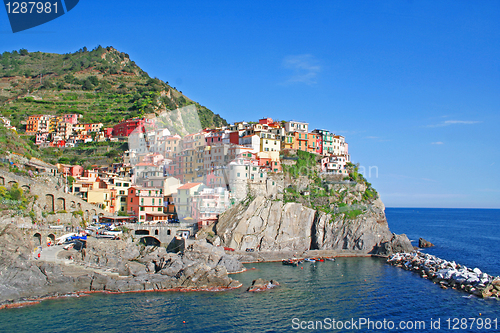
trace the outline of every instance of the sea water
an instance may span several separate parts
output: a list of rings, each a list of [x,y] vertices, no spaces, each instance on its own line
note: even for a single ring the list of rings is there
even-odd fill
[[[338,258],[335,262],[304,263],[299,267],[284,266],[280,263],[249,264],[247,272],[231,276],[241,282],[245,287],[227,292],[197,292],[137,293],[114,295],[97,294],[90,296],[46,301],[34,306],[0,311],[0,331],[5,332],[274,332],[313,331],[361,332],[412,331],[426,332],[445,331],[478,332],[500,332],[500,302],[494,299],[480,299],[456,290],[445,290],[413,273],[389,265],[381,258]],[[425,252],[472,267],[477,267],[491,275],[499,275],[500,237],[499,227],[500,210],[448,209],[386,209],[390,229],[397,233],[405,233],[416,242],[420,236],[437,245]],[[245,291],[252,280],[259,278],[278,280],[281,287],[264,292],[250,293]]]

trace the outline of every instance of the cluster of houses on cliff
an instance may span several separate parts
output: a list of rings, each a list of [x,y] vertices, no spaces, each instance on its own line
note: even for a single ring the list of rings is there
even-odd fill
[[[38,115],[29,117],[26,132],[36,136],[36,142],[42,147],[71,147],[90,140],[129,140],[129,150],[123,155],[123,162],[86,170],[82,166],[58,164],[57,168],[67,179],[70,175],[72,183],[68,191],[112,214],[135,216],[140,223],[169,223],[188,220],[202,224],[207,224],[232,205],[247,196],[248,184],[274,185],[274,175],[282,172],[282,162],[286,151],[304,151],[320,156],[322,172],[333,174],[347,174],[346,165],[350,160],[347,144],[344,137],[323,129],[310,130],[308,123],[300,121],[276,121],[266,117],[256,122],[238,122],[231,125],[212,129],[205,129],[184,136],[173,134],[154,119],[140,118],[125,120],[111,128],[103,128],[102,124],[79,124],[77,114],[66,114],[59,116]]]
[[[51,115],[33,115],[28,117],[26,125],[26,134],[35,136],[35,143],[42,148],[55,147],[63,148],[74,147],[81,143],[86,143],[94,141],[99,141],[112,140],[112,128],[103,128],[103,123],[79,123],[79,119],[83,116],[76,114],[64,114],[59,116]]]

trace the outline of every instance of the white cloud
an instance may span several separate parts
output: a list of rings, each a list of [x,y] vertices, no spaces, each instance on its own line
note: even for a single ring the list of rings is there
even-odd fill
[[[444,143],[439,141],[437,142],[433,142],[430,144],[435,145],[443,145]]]
[[[321,66],[318,65],[318,62],[313,55],[309,54],[299,55],[287,56],[283,61],[283,66],[288,69],[290,69],[295,73],[284,83],[298,83],[313,84],[317,83],[316,79],[318,74],[321,70]]]
[[[473,121],[455,120],[447,120],[438,124],[433,124],[426,126],[429,127],[441,127],[453,125],[458,125],[456,124],[463,125],[469,125],[481,123],[481,121]]]

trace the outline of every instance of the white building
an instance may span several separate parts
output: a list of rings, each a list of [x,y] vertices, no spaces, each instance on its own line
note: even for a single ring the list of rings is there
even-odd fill
[[[285,131],[288,132],[297,132],[308,133],[308,123],[304,122],[296,121],[291,120],[291,121],[285,123]]]
[[[256,153],[260,151],[260,137],[257,135],[248,135],[241,137],[239,140],[240,145],[247,147],[252,149],[252,152]]]

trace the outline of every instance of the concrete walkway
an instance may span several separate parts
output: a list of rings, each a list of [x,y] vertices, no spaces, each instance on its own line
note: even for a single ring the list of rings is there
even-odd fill
[[[38,260],[56,263],[61,265],[61,267],[65,273],[65,275],[76,277],[81,275],[85,273],[96,272],[100,274],[117,277],[120,275],[116,272],[113,272],[105,268],[95,267],[91,267],[88,265],[84,265],[68,259],[62,258],[58,258],[59,252],[64,251],[64,245],[55,245],[50,247],[44,247],[42,251],[36,251],[34,255],[36,258],[40,252],[40,258]]]
[[[48,247],[44,247],[42,251],[38,251],[34,252],[36,257],[39,252],[40,254],[40,260],[51,262],[60,262],[64,261],[63,259],[59,259],[58,260],[57,255],[62,249],[63,251],[63,245],[55,245]]]

